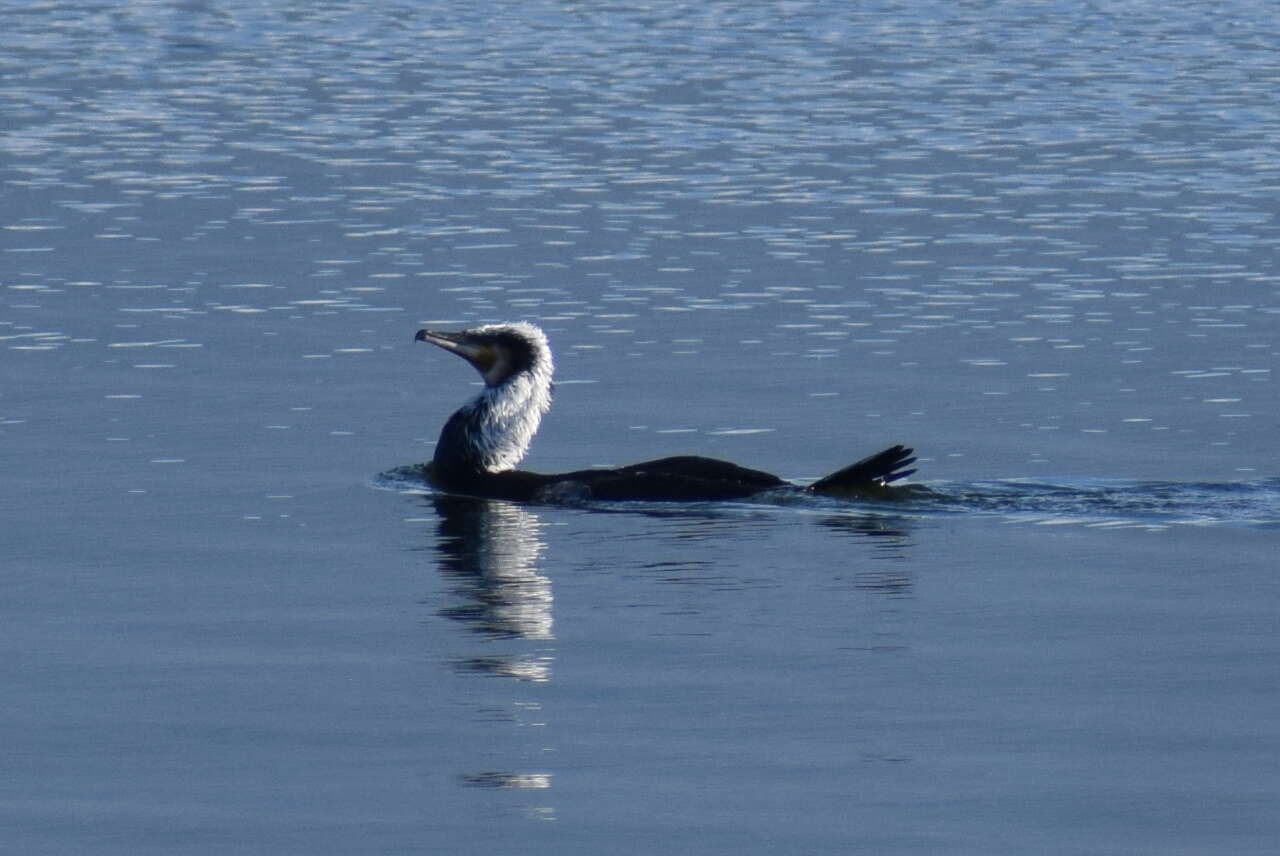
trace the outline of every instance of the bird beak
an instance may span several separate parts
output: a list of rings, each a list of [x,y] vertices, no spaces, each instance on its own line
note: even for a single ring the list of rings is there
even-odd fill
[[[483,375],[496,363],[497,356],[492,347],[471,342],[467,331],[457,332],[436,331],[421,329],[415,334],[415,340],[436,345],[465,359]]]
[[[415,335],[415,341],[431,343],[451,351],[456,349],[462,338],[463,334],[450,332],[434,331],[420,328]]]

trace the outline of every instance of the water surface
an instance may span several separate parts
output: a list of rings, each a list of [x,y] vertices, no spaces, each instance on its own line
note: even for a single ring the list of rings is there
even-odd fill
[[[115,5],[2,2],[10,48],[0,54],[0,369],[5,660],[0,842],[21,853],[658,852],[709,853],[1270,853],[1280,832],[1275,628],[1277,247],[1279,29],[1265,4],[798,3],[659,5],[161,2]],[[557,398],[527,463],[548,472],[683,453],[720,456],[804,482],[896,441],[915,445],[932,499],[909,502],[526,508],[434,497],[379,475],[429,457],[440,424],[477,387],[467,365],[411,342],[415,329],[518,319],[543,325],[558,355]]]

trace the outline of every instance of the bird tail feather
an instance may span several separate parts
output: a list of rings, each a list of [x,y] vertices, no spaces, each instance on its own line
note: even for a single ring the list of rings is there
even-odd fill
[[[901,445],[897,445],[864,458],[825,477],[810,485],[810,490],[817,493],[840,493],[874,491],[886,487],[891,483],[909,476],[915,472],[915,468],[908,468],[916,461],[912,448]]]

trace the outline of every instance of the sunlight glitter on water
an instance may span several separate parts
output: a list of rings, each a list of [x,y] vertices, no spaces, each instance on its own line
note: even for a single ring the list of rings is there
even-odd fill
[[[1277,18],[1267,4],[763,3],[639,4],[96,4],[54,0],[5,8],[12,50],[0,52],[5,208],[0,237],[0,375],[12,605],[4,620],[24,655],[10,663],[11,723],[35,775],[5,820],[14,847],[36,853],[193,847],[399,852],[421,847],[608,851],[622,824],[635,851],[744,853],[768,840],[791,852],[938,852],[990,841],[1007,852],[1096,852],[1123,840],[1146,852],[1272,852],[1277,829],[1255,795],[1271,792],[1275,670],[1270,535],[1277,526],[1272,386],[1277,360]],[[697,452],[811,478],[885,442],[910,442],[923,452],[921,479],[951,497],[931,505],[534,511],[489,537],[501,514],[449,515],[414,498],[362,489],[370,474],[429,456],[442,421],[478,388],[465,364],[437,365],[410,344],[414,329],[520,319],[545,326],[561,363],[555,401],[528,463],[547,470]]]

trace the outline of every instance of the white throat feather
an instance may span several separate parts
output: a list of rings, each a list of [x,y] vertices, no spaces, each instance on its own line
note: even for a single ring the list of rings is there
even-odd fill
[[[513,469],[524,457],[544,415],[550,409],[552,392],[553,358],[545,335],[537,326],[522,322],[513,324],[493,325],[478,328],[475,332],[481,333],[504,329],[515,329],[529,344],[533,356],[530,366],[491,385],[487,384],[485,390],[464,408],[470,411],[466,420],[467,438],[479,458],[480,465],[486,472],[499,472]]]

